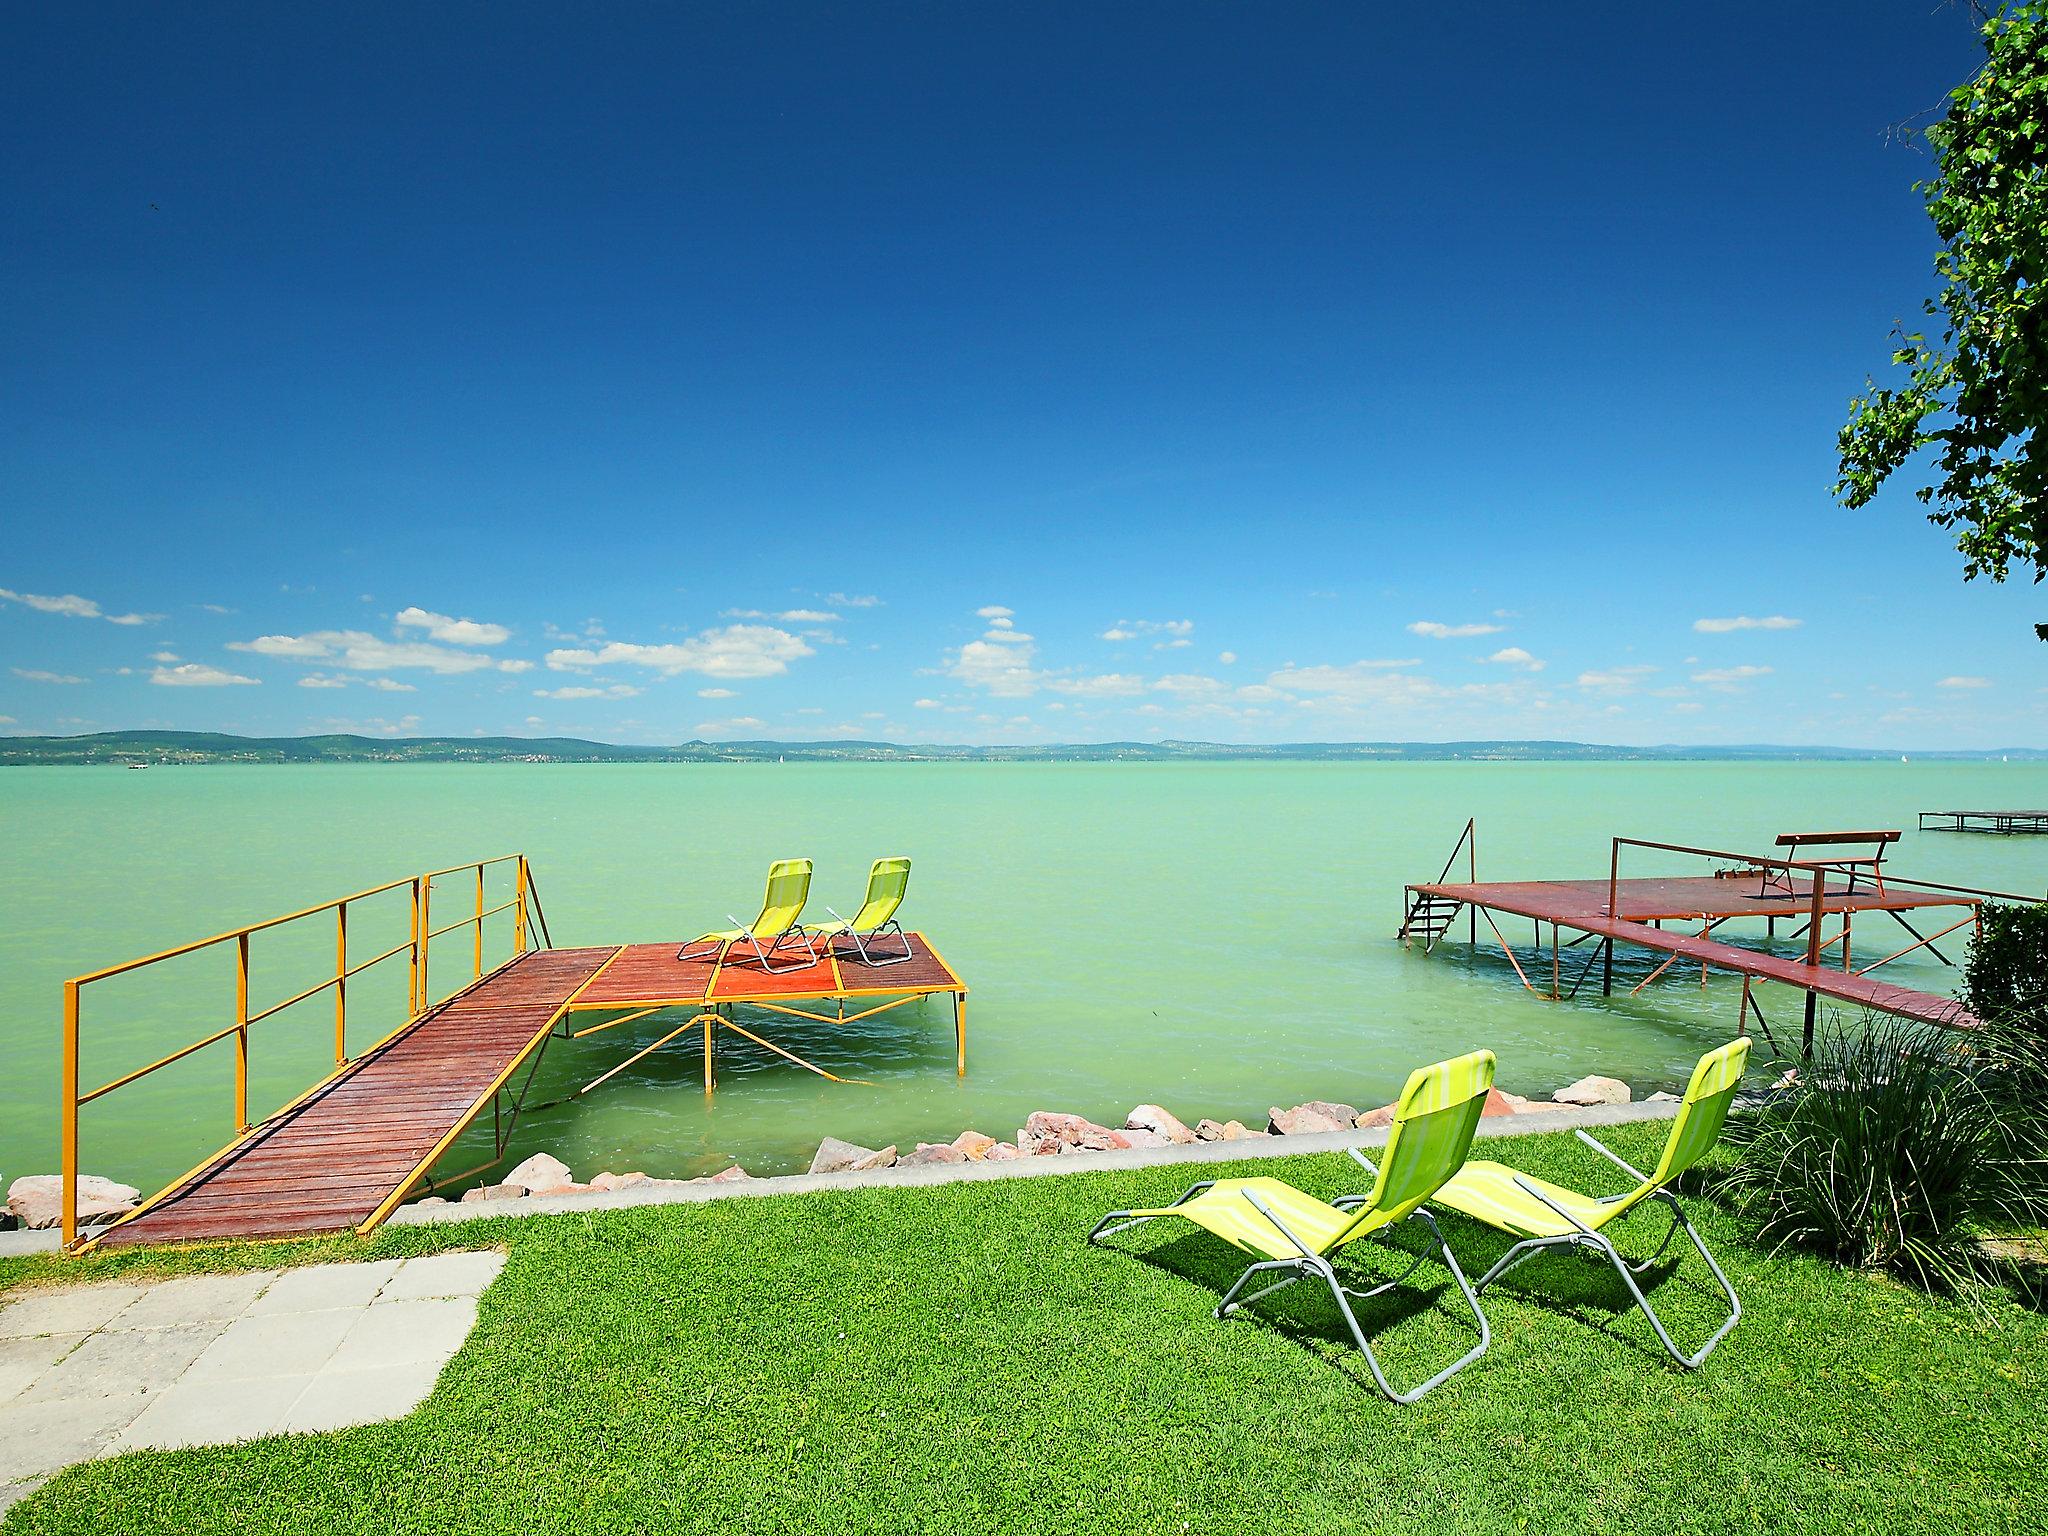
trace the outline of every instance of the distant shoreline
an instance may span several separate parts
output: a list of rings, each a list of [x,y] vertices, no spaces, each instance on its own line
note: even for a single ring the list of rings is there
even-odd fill
[[[694,741],[674,746],[627,746],[572,738],[450,737],[385,738],[343,734],[296,737],[248,737],[219,733],[149,730],[80,735],[0,737],[0,767],[353,763],[697,764],[803,762],[961,763],[1364,762],[1464,761],[1481,762],[1864,762],[1868,761],[2045,762],[2048,749],[2015,747],[1983,751],[1887,749],[1762,745],[1637,747],[1562,741],[1353,742],[1250,745],[1180,741],[978,746],[851,741]]]

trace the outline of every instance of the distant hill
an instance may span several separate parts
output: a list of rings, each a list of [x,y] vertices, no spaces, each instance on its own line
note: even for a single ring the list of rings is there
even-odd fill
[[[997,746],[940,745],[853,741],[693,741],[673,746],[627,746],[566,737],[375,737],[341,734],[295,737],[245,737],[220,733],[138,730],[85,735],[0,737],[0,766],[148,763],[152,765],[401,762],[517,763],[942,762],[1380,761],[1885,760],[1905,756],[1932,761],[2048,760],[2048,749],[2016,748],[1977,752],[1930,752],[1766,745],[1628,747],[1564,741],[1363,742],[1248,745],[1179,741]]]

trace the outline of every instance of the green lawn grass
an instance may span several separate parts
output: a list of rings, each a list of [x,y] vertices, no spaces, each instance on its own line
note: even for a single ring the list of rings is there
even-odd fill
[[[1698,1374],[1669,1365],[1613,1278],[1573,1254],[1534,1261],[1486,1300],[1496,1336],[1491,1354],[1411,1408],[1376,1396],[1327,1299],[1301,1285],[1225,1324],[1209,1313],[1239,1263],[1233,1251],[1186,1224],[1156,1223],[1091,1250],[1081,1236],[1104,1208],[1169,1200],[1195,1174],[1157,1169],[386,1230],[376,1238],[83,1261],[19,1260],[0,1266],[0,1286],[162,1268],[243,1266],[503,1243],[510,1263],[484,1297],[480,1325],[421,1410],[399,1423],[215,1449],[131,1455],[68,1470],[11,1512],[5,1532],[711,1531],[932,1532],[1627,1531],[1998,1531],[2036,1528],[2048,1497],[2048,1321],[2006,1298],[1975,1309],[1805,1259],[1764,1257],[1708,1198],[1691,1205],[1745,1300],[1746,1319]],[[1441,1267],[1424,1266],[1420,1296],[1391,1295],[1360,1310],[1396,1380],[1410,1383],[1466,1347],[1461,1305]],[[1710,1284],[1693,1257],[1654,1292],[1685,1342],[1701,1338],[1715,1316]],[[1564,1181],[1606,1188],[1598,1159],[1554,1135],[1507,1144],[1509,1159]],[[1332,1196],[1362,1182],[1348,1159],[1326,1156],[1238,1165]],[[1502,1248],[1492,1234],[1447,1214],[1445,1233],[1475,1272]],[[1652,1160],[1662,1125],[1617,1130],[1623,1154]],[[1349,1250],[1380,1273],[1397,1257],[1369,1242]],[[1652,1212],[1632,1228],[1639,1245],[1662,1235]]]

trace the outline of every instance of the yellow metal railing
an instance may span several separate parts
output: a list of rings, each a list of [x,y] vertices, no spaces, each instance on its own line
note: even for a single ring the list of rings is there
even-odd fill
[[[330,990],[334,991],[334,1064],[337,1073],[351,1064],[346,1041],[349,980],[396,956],[409,955],[408,1018],[368,1049],[372,1050],[412,1024],[441,1001],[484,975],[484,923],[491,916],[512,911],[512,959],[527,952],[532,920],[538,916],[541,935],[547,932],[525,854],[511,854],[407,877],[72,978],[64,983],[64,1033],[60,1095],[63,1244],[68,1251],[78,1245],[79,1112],[84,1106],[231,1036],[236,1044],[233,1081],[235,1137],[252,1129],[248,1114],[249,1027]],[[82,994],[88,985],[230,942],[235,946],[235,990],[232,1022],[156,1060],[81,1093],[79,1071]],[[249,1011],[251,936],[331,912],[335,917],[334,973],[255,1013]],[[350,906],[402,888],[410,888],[408,938],[368,958],[350,961]],[[435,998],[428,978],[431,940],[466,927],[474,927],[471,977],[441,998]],[[474,910],[438,929],[431,925],[433,883],[444,877],[474,873]],[[485,907],[485,870],[506,863],[514,865],[514,894],[508,901]],[[138,1207],[136,1214],[204,1169],[213,1160],[213,1155]],[[333,1080],[331,1073],[274,1113],[291,1109]]]

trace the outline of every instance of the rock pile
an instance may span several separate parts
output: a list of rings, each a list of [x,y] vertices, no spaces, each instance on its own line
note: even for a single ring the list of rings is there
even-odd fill
[[[61,1174],[18,1176],[8,1188],[6,1210],[22,1228],[45,1229],[61,1225],[63,1213],[63,1191]],[[79,1175],[77,1182],[77,1205],[80,1224],[94,1224],[112,1219],[132,1209],[140,1198],[138,1189],[95,1175]]]
[[[1010,1142],[970,1129],[948,1142],[921,1142],[905,1154],[892,1145],[875,1150],[827,1135],[820,1143],[807,1171],[816,1173],[1006,1161],[1019,1158],[1160,1147],[1381,1128],[1392,1123],[1396,1106],[1389,1104],[1361,1112],[1351,1105],[1328,1101],[1309,1101],[1289,1107],[1271,1106],[1264,1129],[1252,1129],[1240,1120],[1200,1119],[1192,1128],[1159,1104],[1138,1104],[1119,1127],[1103,1126],[1077,1114],[1034,1111]],[[565,1195],[637,1187],[679,1187],[749,1178],[736,1166],[711,1176],[682,1180],[652,1178],[643,1172],[597,1174],[587,1183],[576,1183],[566,1165],[544,1152],[527,1159],[496,1184],[471,1189],[461,1197],[464,1202]],[[1631,1102],[1628,1084],[1594,1074],[1555,1091],[1550,1102],[1539,1102],[1495,1088],[1489,1090],[1482,1115],[1488,1117]],[[1651,1098],[1664,1101],[1674,1096],[1659,1093]]]
[[[568,1166],[547,1153],[538,1153],[516,1166],[498,1183],[470,1188],[460,1198],[462,1204],[595,1193],[636,1188],[676,1188],[713,1183],[727,1183],[750,1178],[749,1173],[735,1165],[716,1174],[689,1179],[659,1179],[642,1172],[599,1172],[586,1183],[575,1181]],[[448,1204],[444,1197],[431,1196],[415,1203],[423,1205]]]

